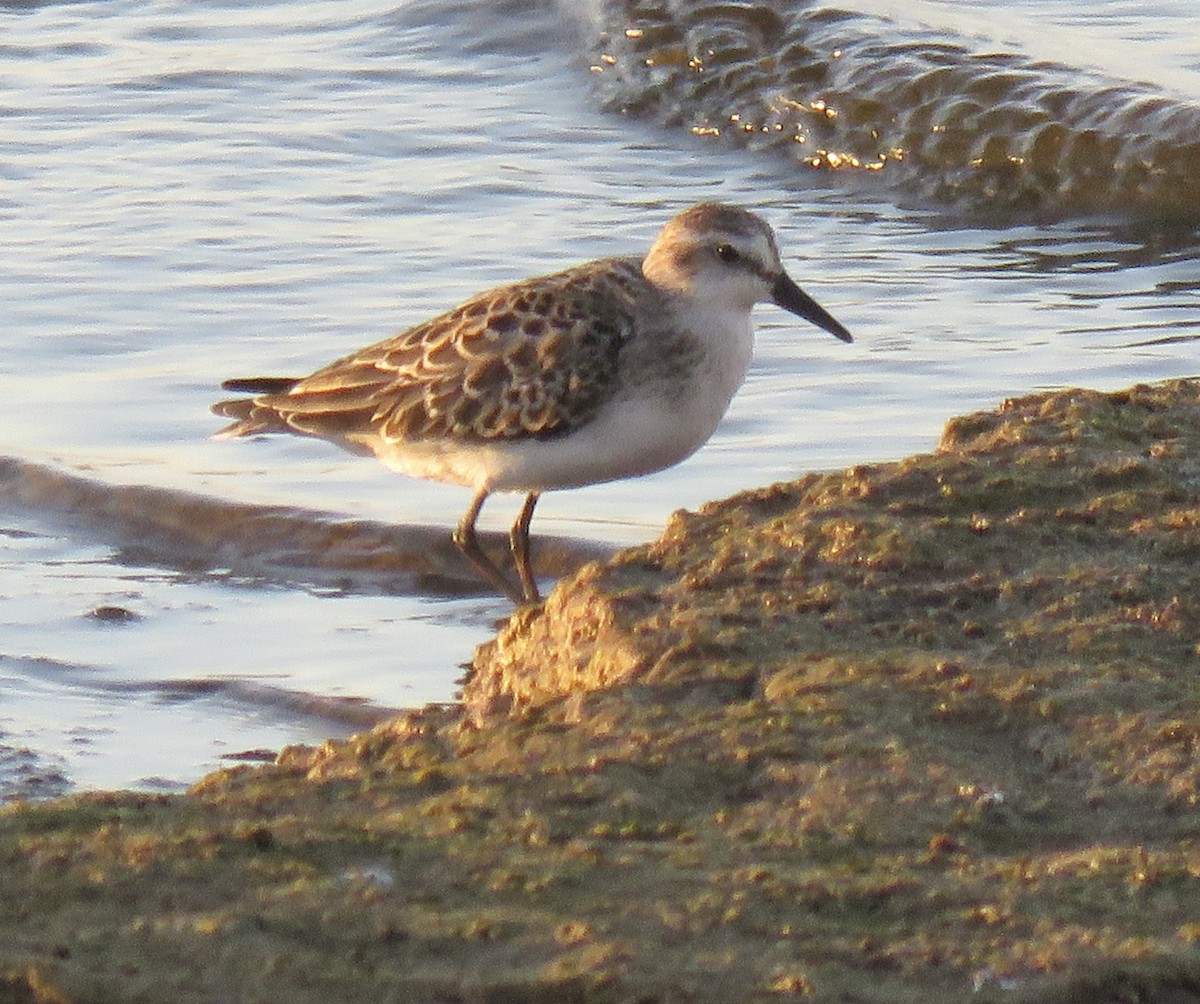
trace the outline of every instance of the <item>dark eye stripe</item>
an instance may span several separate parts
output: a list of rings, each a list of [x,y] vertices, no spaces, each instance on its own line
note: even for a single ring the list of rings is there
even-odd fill
[[[753,259],[744,255],[729,243],[722,243],[715,246],[714,250],[719,260],[728,265],[740,268],[769,282],[774,281],[775,277]]]

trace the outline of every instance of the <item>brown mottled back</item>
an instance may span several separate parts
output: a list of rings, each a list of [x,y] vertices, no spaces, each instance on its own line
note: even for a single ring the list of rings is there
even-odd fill
[[[394,440],[447,439],[465,441],[554,437],[586,423],[613,392],[620,351],[631,331],[636,284],[641,280],[640,264],[633,259],[602,261],[483,293],[452,310],[389,339],[353,353],[299,381],[286,393],[264,394],[249,402],[228,402],[221,412],[239,418],[224,434],[234,436],[288,429],[316,437],[340,439],[371,434]]]

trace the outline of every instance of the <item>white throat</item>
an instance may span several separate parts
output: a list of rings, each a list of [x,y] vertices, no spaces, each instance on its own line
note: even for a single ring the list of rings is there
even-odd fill
[[[679,319],[705,347],[705,383],[708,401],[717,410],[716,421],[723,415],[734,394],[744,381],[753,354],[754,332],[751,311],[722,301],[701,297],[679,310]]]

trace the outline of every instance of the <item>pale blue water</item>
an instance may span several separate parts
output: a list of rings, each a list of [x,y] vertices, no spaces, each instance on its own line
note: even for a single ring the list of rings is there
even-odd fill
[[[467,503],[463,490],[409,481],[314,441],[212,442],[220,421],[207,413],[223,377],[271,372],[300,374],[497,283],[598,256],[642,250],[672,211],[705,197],[756,206],[776,225],[792,275],[857,334],[847,347],[769,307],[761,309],[759,350],[749,380],[712,443],[684,465],[655,477],[545,497],[534,527],[539,531],[620,544],[653,539],[671,510],[800,473],[930,450],[946,418],[1033,390],[1075,384],[1108,388],[1200,371],[1200,272],[1194,224],[1084,218],[985,226],[944,206],[919,207],[825,177],[800,178],[782,161],[600,109],[592,64],[594,22],[569,7],[488,2],[206,4],[99,1],[0,6],[0,454],[83,474],[109,485],[155,485],[231,500],[312,508],[389,522],[451,526]],[[353,728],[274,701],[271,690],[195,695],[175,683],[235,679],[304,694],[364,698],[386,708],[451,698],[461,665],[508,607],[502,600],[377,595],[316,588],[301,579],[245,580],[192,558],[146,564],[52,511],[6,510],[0,502],[0,749],[26,750],[25,765],[60,786],[178,786],[194,780],[224,753],[315,740]],[[1090,4],[1027,0],[992,3],[869,0],[844,6],[973,44],[1150,82],[1185,106],[1200,100],[1192,5],[1180,2]],[[131,609],[137,621],[107,624],[86,615],[104,604]],[[517,502],[497,499],[486,525],[507,527]],[[36,790],[14,772],[9,791]]]

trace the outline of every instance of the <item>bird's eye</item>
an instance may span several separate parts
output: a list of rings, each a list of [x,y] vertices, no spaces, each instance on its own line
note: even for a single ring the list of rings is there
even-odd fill
[[[721,261],[727,264],[735,264],[741,260],[741,255],[732,245],[725,243],[716,246],[716,254]]]

